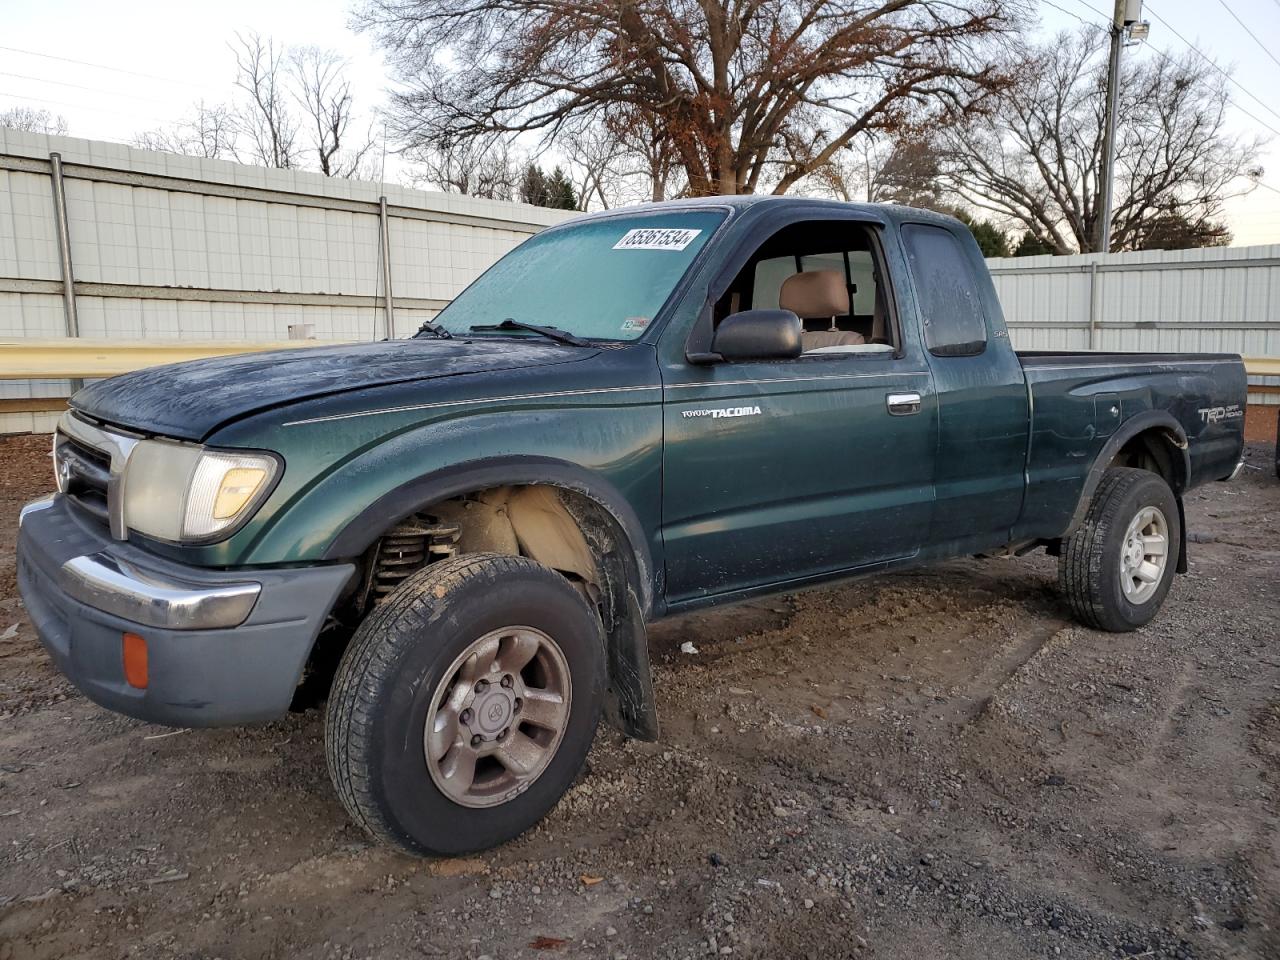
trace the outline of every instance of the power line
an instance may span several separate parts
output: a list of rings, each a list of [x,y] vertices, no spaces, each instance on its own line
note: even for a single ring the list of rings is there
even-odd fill
[[[1112,24],[1113,15],[1095,7],[1086,0],[1076,0],[1083,6],[1102,17],[1103,17],[1105,22],[1103,26],[1109,29]],[[1280,0],[1276,0],[1279,4]]]
[[[1280,130],[1272,126],[1244,107],[1238,101],[1228,97],[1227,102],[1232,106],[1261,126],[1280,138]],[[1171,66],[1176,66],[1176,64],[1168,54],[1155,47],[1149,47],[1153,52]],[[1199,55],[1212,65],[1213,61],[1201,54]],[[1224,73],[1228,79],[1231,79],[1229,75]],[[1219,72],[1223,72],[1219,67]],[[1195,52],[1200,53],[1197,49]]]
[[[85,66],[97,69],[105,70],[150,80],[156,80],[171,83],[177,83],[199,88],[203,85],[186,80],[146,73],[139,72],[97,63],[35,51],[5,46],[0,46],[0,50]]]
[[[1049,0],[1041,0],[1042,3],[1059,11],[1075,19],[1083,24],[1090,25],[1098,25],[1074,12],[1063,7]],[[1275,1],[1280,4],[1280,0]]]
[[[31,101],[78,109],[86,109],[83,104],[47,98],[24,95],[0,90],[0,97],[7,97],[19,101]],[[110,113],[119,116],[137,119],[141,118],[164,123],[170,122],[172,118],[163,118],[156,115],[121,111],[103,107],[92,107],[94,113]]]
[[[108,90],[93,86],[4,71],[0,71],[0,76],[8,77],[83,90],[116,97],[120,97],[167,106],[168,102],[124,92]]]
[[[1277,113],[1248,90],[1241,85],[1215,62],[1187,40],[1165,21],[1152,11],[1152,13],[1198,56],[1210,65],[1234,85],[1271,112]],[[1240,104],[1237,100],[1229,99],[1230,105],[1261,126],[1280,138],[1280,130],[1263,120]],[[1049,0],[1040,1],[1073,17],[1082,23],[1104,29],[1109,29],[1110,21],[1105,24],[1087,20],[1070,10],[1066,10]],[[1170,65],[1175,65],[1169,55],[1153,45],[1148,44],[1147,49]],[[1100,16],[1106,15],[1084,0],[1075,1]],[[1280,7],[1280,0],[1273,1]],[[1280,114],[1275,115],[1280,119]]]
[[[1219,2],[1228,13],[1254,41],[1273,62],[1280,66],[1280,61],[1252,30],[1245,24],[1226,2],[1226,0],[1219,0]]]
[[[1234,79],[1229,72],[1224,69],[1176,30],[1171,24],[1152,9],[1148,2],[1145,8],[1191,50],[1220,74],[1229,82],[1247,95],[1280,121],[1280,114]],[[1275,133],[1280,134],[1276,129],[1266,124],[1262,124]]]

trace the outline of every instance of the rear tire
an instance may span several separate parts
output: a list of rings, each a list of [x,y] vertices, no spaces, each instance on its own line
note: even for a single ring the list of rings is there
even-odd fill
[[[1059,584],[1077,620],[1089,627],[1115,632],[1129,632],[1149,622],[1158,612],[1168,592],[1178,563],[1181,535],[1176,497],[1162,477],[1149,471],[1130,468],[1109,468],[1097,487],[1082,524],[1064,543],[1059,558]]]
[[[569,788],[584,762],[600,717],[606,680],[603,633],[597,615],[577,589],[560,574],[527,558],[476,553],[435,563],[410,577],[364,619],[339,665],[326,714],[326,751],[331,777],[347,813],[371,835],[415,854],[455,855],[490,848],[513,838],[539,821]]]

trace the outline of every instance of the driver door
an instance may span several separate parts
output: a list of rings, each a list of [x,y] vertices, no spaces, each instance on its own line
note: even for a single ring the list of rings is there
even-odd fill
[[[929,367],[917,346],[904,346],[894,321],[894,350],[876,353],[820,353],[790,359],[704,365],[672,364],[664,369],[663,415],[665,432],[663,516],[668,602],[674,607],[736,593],[828,576],[912,556],[926,540],[931,519],[938,410]],[[861,230],[857,224],[840,222],[836,232]],[[900,401],[905,396],[919,398],[909,413]],[[759,290],[750,276],[738,288]]]

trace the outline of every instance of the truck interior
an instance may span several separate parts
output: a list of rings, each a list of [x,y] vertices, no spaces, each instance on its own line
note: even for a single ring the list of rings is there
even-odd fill
[[[877,251],[867,228],[846,220],[799,222],[780,229],[757,248],[715,305],[714,322],[718,325],[727,315],[751,309],[783,309],[795,312],[803,324],[803,354],[893,354],[897,348],[897,337],[886,302],[883,274]]]

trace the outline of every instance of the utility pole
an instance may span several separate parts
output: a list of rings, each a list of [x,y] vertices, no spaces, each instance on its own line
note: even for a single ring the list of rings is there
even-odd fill
[[[1104,136],[1099,181],[1100,204],[1096,230],[1096,251],[1106,253],[1110,246],[1113,197],[1116,118],[1119,95],[1121,53],[1127,39],[1144,40],[1149,33],[1149,24],[1141,20],[1142,0],[1115,0],[1111,31],[1109,66],[1106,96]]]

